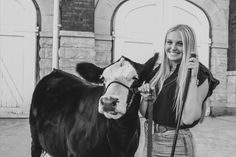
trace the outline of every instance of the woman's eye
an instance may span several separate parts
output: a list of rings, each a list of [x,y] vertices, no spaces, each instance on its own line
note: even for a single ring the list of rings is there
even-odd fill
[[[172,44],[172,41],[169,40],[165,42],[169,45]]]
[[[178,42],[177,45],[179,46],[183,46],[183,43],[182,42]]]

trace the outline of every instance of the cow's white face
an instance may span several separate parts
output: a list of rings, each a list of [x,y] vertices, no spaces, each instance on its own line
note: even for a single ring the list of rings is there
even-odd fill
[[[99,112],[103,114],[108,118],[118,119],[126,113],[127,105],[127,99],[129,91],[126,87],[122,86],[121,84],[115,83],[110,84],[111,82],[116,81],[121,83],[129,87],[130,87],[135,80],[138,79],[138,75],[136,71],[129,61],[128,61],[123,58],[122,57],[119,61],[106,68],[103,72],[101,77],[104,79],[105,86],[107,89],[102,97],[100,98],[99,103]]]

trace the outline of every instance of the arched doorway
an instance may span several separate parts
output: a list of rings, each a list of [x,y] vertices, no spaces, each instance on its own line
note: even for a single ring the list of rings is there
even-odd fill
[[[114,18],[113,26],[114,46],[114,60],[118,59],[122,55],[126,56],[135,60],[142,63],[152,56],[154,52],[160,52],[161,48],[163,45],[163,38],[167,29],[176,24],[186,24],[190,26],[195,30],[198,46],[198,50],[200,61],[209,68],[209,48],[211,41],[209,35],[210,27],[209,22],[206,16],[203,11],[196,6],[191,3],[184,0],[129,0],[119,7],[116,12]]]
[[[36,70],[36,47],[37,19],[36,8],[31,0],[0,0],[0,96],[0,117],[8,116],[12,116],[17,117],[22,115],[27,116],[28,114],[31,99],[33,90],[35,86]]]

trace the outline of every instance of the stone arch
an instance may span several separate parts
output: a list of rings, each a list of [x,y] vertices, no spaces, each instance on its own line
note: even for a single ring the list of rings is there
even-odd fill
[[[113,15],[116,9],[120,4],[128,0],[115,0],[117,1],[111,0],[98,0],[97,3],[95,10],[95,34],[104,35],[111,35],[111,24]]]
[[[213,0],[205,0],[201,2],[192,0],[187,0],[190,2],[197,5],[198,6],[204,11],[207,16],[210,23],[210,30],[212,41],[212,47],[215,47],[228,48],[228,19],[226,16],[225,11],[223,8],[229,6],[223,6],[220,7],[217,1]]]

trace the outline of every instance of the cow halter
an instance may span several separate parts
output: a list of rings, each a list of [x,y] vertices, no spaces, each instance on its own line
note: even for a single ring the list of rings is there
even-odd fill
[[[113,81],[109,83],[105,90],[105,93],[107,91],[108,87],[112,84],[116,83],[126,88],[132,93],[132,97],[128,100],[127,101],[127,107],[128,109],[131,105],[133,101],[135,94],[139,93],[140,91],[139,92],[138,88],[133,88],[129,87],[126,85],[118,81]]]

